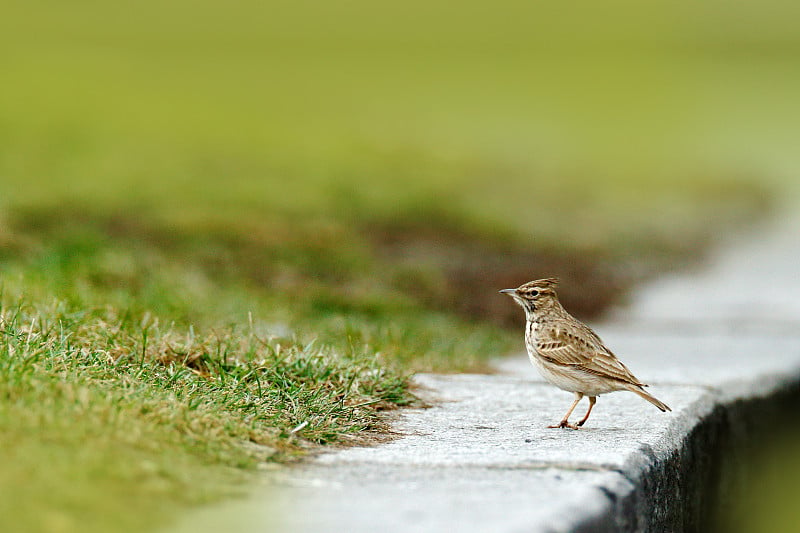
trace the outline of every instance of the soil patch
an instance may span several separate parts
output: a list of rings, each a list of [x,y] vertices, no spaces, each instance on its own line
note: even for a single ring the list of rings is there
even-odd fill
[[[373,224],[354,233],[339,229],[326,235],[313,234],[313,228],[283,224],[279,227],[228,224],[224,227],[185,228],[169,226],[127,213],[95,214],[88,210],[54,209],[11,213],[8,225],[17,242],[27,243],[30,250],[78,239],[88,241],[81,249],[104,245],[97,240],[124,246],[153,250],[170,259],[195,265],[215,279],[243,279],[262,287],[281,290],[312,283],[343,287],[365,275],[372,277],[383,286],[403,293],[430,308],[458,314],[472,320],[484,320],[506,327],[519,326],[520,310],[497,292],[537,278],[556,277],[561,278],[560,297],[566,308],[581,319],[596,318],[614,304],[619,303],[637,282],[665,268],[665,258],[674,261],[674,254],[646,255],[624,259],[609,253],[534,248],[506,238],[493,239],[489,236],[468,233],[451,224]],[[372,256],[366,265],[352,258],[363,251]],[[25,253],[16,246],[12,253]]]

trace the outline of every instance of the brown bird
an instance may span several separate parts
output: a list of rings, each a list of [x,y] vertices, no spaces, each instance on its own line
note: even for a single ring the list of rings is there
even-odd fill
[[[526,318],[525,343],[531,362],[548,382],[575,395],[575,400],[559,424],[547,427],[577,429],[585,424],[595,404],[598,395],[621,390],[628,390],[642,397],[662,411],[672,411],[669,407],[643,390],[647,385],[638,380],[630,371],[603,343],[599,336],[587,326],[569,314],[560,303],[555,291],[558,281],[555,277],[528,282],[515,289],[506,289],[499,291],[511,296],[525,310]],[[569,423],[569,417],[583,396],[589,396],[589,407],[585,415],[576,425]]]

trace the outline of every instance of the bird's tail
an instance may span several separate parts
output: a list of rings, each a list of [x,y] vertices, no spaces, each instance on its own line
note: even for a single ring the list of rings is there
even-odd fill
[[[663,412],[671,411],[670,407],[653,396],[646,392],[640,387],[635,386],[631,386],[628,390],[638,395],[652,404]]]

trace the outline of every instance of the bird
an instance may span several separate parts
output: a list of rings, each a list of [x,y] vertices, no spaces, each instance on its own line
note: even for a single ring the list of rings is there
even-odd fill
[[[559,282],[558,278],[546,278],[528,282],[514,289],[503,289],[498,292],[511,296],[524,310],[526,316],[525,345],[531,362],[548,382],[563,390],[574,393],[574,401],[560,423],[547,427],[578,429],[586,423],[599,395],[622,390],[633,392],[652,404],[663,412],[671,411],[670,407],[644,390],[647,385],[636,378],[632,373],[613,353],[593,330],[568,313],[561,304],[555,290]],[[569,423],[569,418],[584,395],[589,398],[589,407],[584,417],[575,424]]]

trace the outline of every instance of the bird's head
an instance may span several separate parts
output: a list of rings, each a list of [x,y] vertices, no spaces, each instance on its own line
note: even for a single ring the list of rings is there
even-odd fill
[[[532,318],[535,312],[543,310],[558,302],[555,288],[558,284],[558,278],[546,278],[528,282],[515,289],[503,289],[498,292],[510,295],[525,311],[528,319]]]

